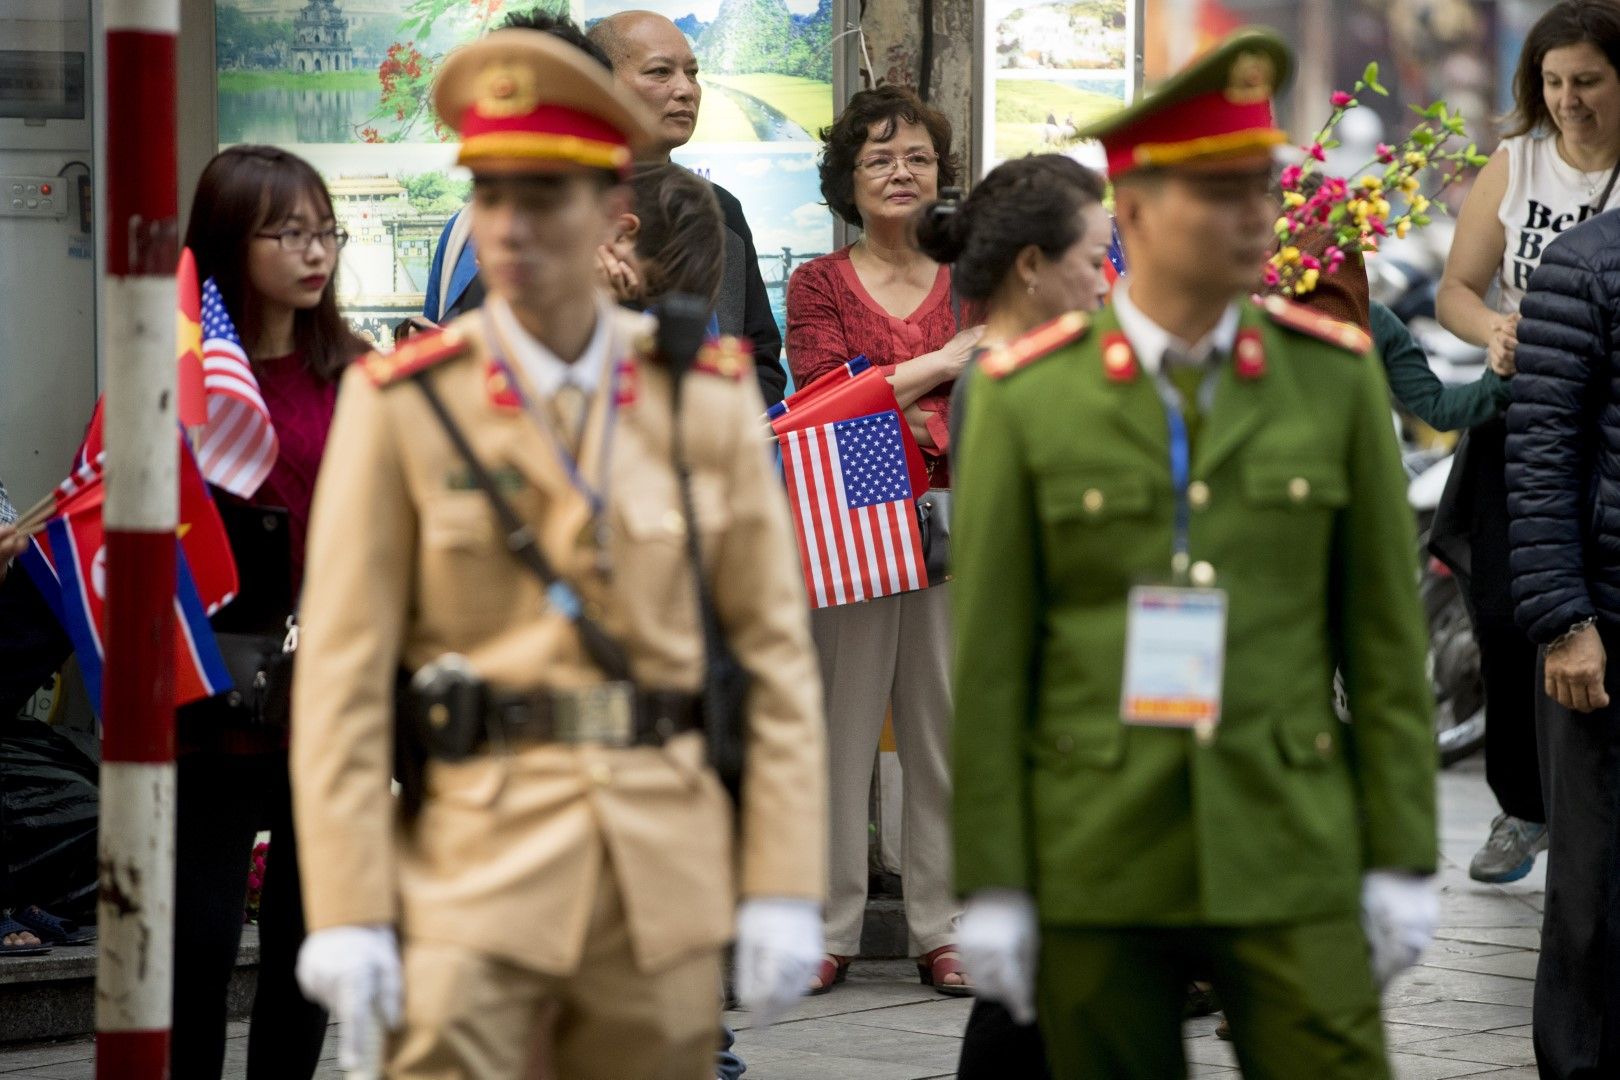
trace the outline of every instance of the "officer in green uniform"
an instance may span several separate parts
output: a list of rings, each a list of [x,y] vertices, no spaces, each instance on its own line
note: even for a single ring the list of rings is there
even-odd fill
[[[1271,240],[1271,149],[1287,140],[1271,119],[1270,98],[1293,64],[1285,45],[1268,32],[1244,30],[1166,84],[1159,93],[1089,131],[1106,149],[1129,273],[1094,320],[1073,312],[980,359],[957,463],[955,806],[956,880],[968,903],[958,940],[980,994],[1040,1021],[1056,1077],[1184,1077],[1180,1029],[1187,980],[1210,978],[1229,1015],[1240,1064],[1249,1080],[1387,1077],[1377,987],[1418,958],[1437,922],[1434,760],[1413,532],[1380,364],[1362,332],[1281,300],[1253,302]],[[1333,710],[1334,669],[1343,670],[1353,720],[1341,723]]]

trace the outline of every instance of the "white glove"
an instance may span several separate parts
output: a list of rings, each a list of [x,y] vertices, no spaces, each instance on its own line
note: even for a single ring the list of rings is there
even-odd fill
[[[392,925],[371,924],[332,927],[309,934],[299,953],[295,972],[300,986],[307,998],[324,1006],[339,1023],[339,1065],[350,1077],[377,1077],[382,1074],[384,1034],[400,1026],[403,999],[403,980],[397,939]]]
[[[1415,964],[1433,939],[1440,917],[1439,894],[1432,878],[1397,871],[1375,870],[1364,875],[1361,898],[1363,927],[1368,940],[1374,977],[1380,989],[1399,973]]]
[[[781,898],[756,898],[744,900],[738,908],[735,956],[735,991],[739,1004],[757,1015],[760,1028],[769,1025],[806,992],[825,952],[820,906],[812,900]]]
[[[1032,898],[1021,890],[991,889],[976,893],[969,899],[958,925],[957,946],[977,997],[1003,1005],[1017,1024],[1029,1024],[1035,1020],[1034,989],[1038,935],[1036,912]]]

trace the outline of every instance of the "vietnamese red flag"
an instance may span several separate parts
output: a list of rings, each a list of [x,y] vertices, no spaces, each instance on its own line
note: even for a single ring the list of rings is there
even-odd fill
[[[188,428],[200,428],[208,423],[208,414],[205,387],[200,293],[194,256],[188,247],[181,250],[177,271],[177,332],[178,378],[177,412],[181,424]]]

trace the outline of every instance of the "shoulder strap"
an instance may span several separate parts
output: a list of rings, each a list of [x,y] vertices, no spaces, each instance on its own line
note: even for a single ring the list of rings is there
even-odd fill
[[[533,528],[521,520],[505,498],[424,373],[418,372],[413,378],[491,507],[506,537],[506,546],[541,583],[551,604],[570,618],[577,627],[587,655],[611,680],[628,680],[630,676],[628,659],[623,648],[594,620],[587,615],[577,591],[555,572],[539,546]]]

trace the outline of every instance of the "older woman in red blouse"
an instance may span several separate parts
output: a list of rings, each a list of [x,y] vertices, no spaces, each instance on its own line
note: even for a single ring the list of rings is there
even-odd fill
[[[911,215],[957,177],[949,121],[904,88],[884,87],[856,94],[832,127],[821,133],[826,145],[820,169],[821,191],[831,209],[863,232],[853,245],[798,267],[787,287],[787,354],[799,387],[862,353],[887,376],[927,461],[933,487],[949,487],[949,394],[983,328],[961,329],[949,269],[920,253],[911,241]],[[970,992],[953,944],[956,905],[951,881],[948,765],[950,622],[945,585],[864,603],[817,610],[811,622],[823,673],[828,722],[831,881],[825,928],[828,952],[811,992],[819,994],[839,982],[858,948],[867,892],[868,794],[884,717],[890,706],[904,780],[902,867],[907,922],[923,982],[955,996]]]

